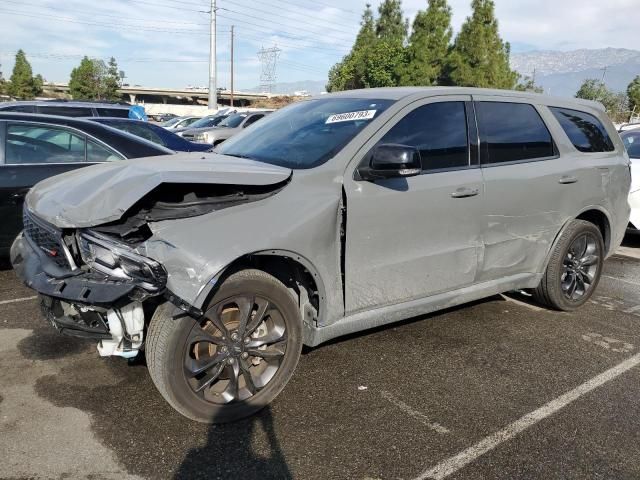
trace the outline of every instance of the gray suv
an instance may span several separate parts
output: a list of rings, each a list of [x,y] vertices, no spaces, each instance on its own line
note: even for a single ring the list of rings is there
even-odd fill
[[[226,422],[252,414],[273,400],[292,376],[303,345],[315,346],[333,338],[516,289],[529,289],[544,306],[569,311],[582,306],[597,287],[604,261],[620,245],[629,217],[630,162],[620,139],[600,104],[524,93],[460,88],[397,88],[343,92],[296,103],[277,112],[221,145],[215,153],[182,154],[94,166],[40,182],[26,197],[25,230],[12,247],[12,264],[20,277],[40,294],[46,318],[64,333],[97,339],[99,354],[134,357],[144,350],[151,377],[163,397],[183,415],[201,422]]]
[[[181,136],[186,139],[191,141],[203,143],[208,143],[216,146],[247,128],[270,113],[270,111],[254,111],[248,112],[233,113],[212,127],[198,128],[191,128],[183,132]]]

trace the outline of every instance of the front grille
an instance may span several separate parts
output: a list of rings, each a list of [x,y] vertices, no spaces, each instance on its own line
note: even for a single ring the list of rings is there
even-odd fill
[[[24,234],[39,248],[61,268],[71,268],[66,258],[62,245],[61,235],[56,229],[45,224],[41,221],[36,220],[25,208],[23,214]]]

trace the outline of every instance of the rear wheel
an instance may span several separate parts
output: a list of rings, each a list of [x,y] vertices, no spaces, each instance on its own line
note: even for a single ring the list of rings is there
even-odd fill
[[[301,320],[297,302],[285,285],[271,275],[258,270],[246,270],[231,275],[221,286],[208,305],[202,318],[194,319],[170,304],[165,304],[158,308],[149,326],[146,355],[151,377],[161,394],[180,413],[194,420],[209,423],[223,423],[249,416],[270,403],[280,392],[291,377],[299,359],[302,343]]]
[[[534,291],[534,296],[539,302],[556,309],[566,311],[574,310],[584,304],[591,296],[599,281],[605,254],[602,234],[596,226],[589,222],[581,220],[574,220],[568,225],[554,249],[540,285]]]

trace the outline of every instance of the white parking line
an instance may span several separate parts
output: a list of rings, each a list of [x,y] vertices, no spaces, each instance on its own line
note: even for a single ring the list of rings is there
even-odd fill
[[[11,303],[22,302],[31,300],[39,298],[36,296],[32,296],[28,297],[24,297],[15,299],[7,300],[0,301],[0,305],[9,304]]]
[[[602,275],[603,277],[614,280],[617,280],[621,282],[636,286],[640,286],[640,283],[636,282],[635,282],[621,278],[616,277],[607,275]]]
[[[601,386],[640,364],[640,354],[637,354],[612,368],[586,382],[574,389],[551,401],[534,411],[522,417],[501,430],[485,438],[471,447],[427,470],[414,480],[424,480],[428,479],[439,480],[444,479],[504,442],[508,441],[523,431],[560,410],[584,395]]]
[[[451,432],[448,429],[437,423],[430,420],[427,416],[411,407],[399,399],[398,399],[389,392],[385,391],[381,392],[381,396],[410,416],[418,420],[429,428],[441,434],[446,434]]]

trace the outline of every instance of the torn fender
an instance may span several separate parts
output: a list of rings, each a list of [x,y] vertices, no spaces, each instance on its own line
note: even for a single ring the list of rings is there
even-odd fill
[[[80,169],[47,179],[37,184],[27,195],[26,207],[37,212],[39,217],[60,228],[84,228],[111,222],[119,219],[139,200],[159,185],[171,183],[245,185],[262,186],[283,182],[291,176],[290,169],[255,161],[211,153],[193,153],[180,154],[112,162]]]

